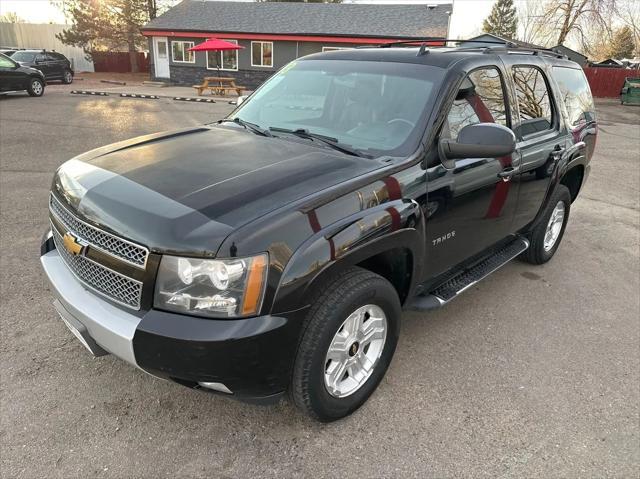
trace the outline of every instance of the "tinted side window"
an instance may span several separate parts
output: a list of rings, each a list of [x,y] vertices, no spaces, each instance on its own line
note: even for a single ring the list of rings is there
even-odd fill
[[[35,61],[38,62],[43,62],[48,60],[45,54],[38,54],[37,56],[36,54]]]
[[[47,53],[46,56],[47,60],[50,61],[58,61],[59,59],[56,55],[51,53]]]
[[[513,68],[513,75],[516,93],[520,114],[520,132],[523,137],[550,129],[553,123],[553,113],[549,91],[542,71],[534,67],[527,67],[519,66]]]
[[[567,109],[570,125],[574,127],[579,125],[581,122],[592,121],[595,117],[595,108],[593,100],[587,80],[582,70],[574,69],[563,67],[553,67],[553,75],[560,88],[561,98]]]
[[[3,55],[0,54],[0,68],[14,68],[14,63]]]
[[[457,138],[461,129],[468,125],[477,123],[486,122],[497,123],[508,127],[502,80],[497,69],[493,68],[484,68],[471,72],[464,80],[449,112],[442,135],[447,138]]]

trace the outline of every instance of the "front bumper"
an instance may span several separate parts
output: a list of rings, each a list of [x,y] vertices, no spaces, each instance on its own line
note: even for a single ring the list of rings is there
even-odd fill
[[[224,384],[235,397],[249,400],[276,397],[287,388],[296,351],[300,329],[306,309],[275,316],[270,315],[244,319],[213,320],[153,310],[136,314],[125,311],[85,289],[70,272],[57,251],[53,249],[42,253],[41,262],[55,297],[54,304],[57,310],[67,321],[85,328],[90,342],[95,341],[98,351],[104,350],[153,375],[196,388],[200,382]]]

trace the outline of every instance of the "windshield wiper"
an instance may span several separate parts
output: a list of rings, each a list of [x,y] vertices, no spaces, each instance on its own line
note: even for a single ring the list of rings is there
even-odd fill
[[[353,148],[339,142],[338,139],[324,135],[309,132],[307,129],[300,128],[298,129],[291,129],[276,127],[269,127],[269,131],[289,133],[299,137],[313,140],[317,140],[334,149],[353,156],[364,157],[365,155]]]
[[[217,122],[220,124],[227,122],[233,122],[239,125],[244,127],[245,129],[249,129],[255,133],[262,136],[271,137],[273,136],[269,130],[270,129],[263,129],[258,125],[254,123],[248,122],[238,117],[232,118],[234,119],[228,118],[222,119]]]

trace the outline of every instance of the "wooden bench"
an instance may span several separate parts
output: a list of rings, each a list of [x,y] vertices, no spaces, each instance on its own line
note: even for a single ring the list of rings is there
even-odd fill
[[[235,91],[239,97],[241,96],[245,87],[236,85],[234,78],[226,77],[205,77],[201,85],[193,85],[197,92],[198,96],[203,95],[204,91],[209,90],[211,94],[224,96],[228,92]]]

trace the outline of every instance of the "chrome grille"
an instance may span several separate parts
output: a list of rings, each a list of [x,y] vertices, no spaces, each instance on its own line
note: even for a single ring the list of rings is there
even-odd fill
[[[52,195],[50,197],[50,210],[55,217],[70,231],[81,239],[93,246],[96,247],[117,258],[140,268],[145,268],[148,255],[148,250],[144,247],[115,236],[86,223],[79,219],[68,210]]]
[[[54,226],[52,230],[54,242],[59,253],[72,272],[80,281],[100,294],[122,305],[138,310],[140,307],[142,292],[142,283],[111,270],[83,256],[75,256],[69,253],[63,244],[63,240],[60,234]]]

